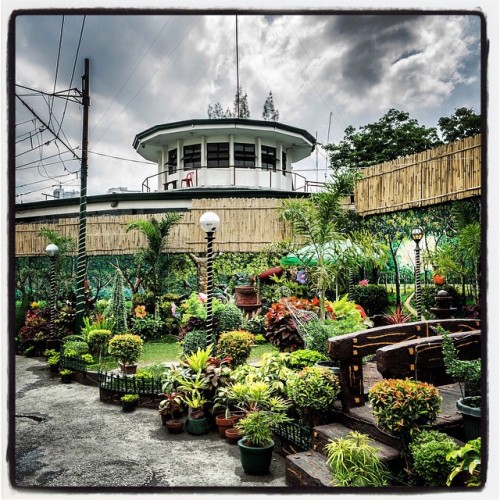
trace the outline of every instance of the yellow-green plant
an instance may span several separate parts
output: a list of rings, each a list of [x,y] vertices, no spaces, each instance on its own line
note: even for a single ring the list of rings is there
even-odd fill
[[[143,340],[138,335],[128,334],[123,334],[119,335],[115,335],[109,342],[108,350],[109,354],[125,365],[133,364],[139,360],[143,349]]]
[[[379,457],[377,449],[370,444],[371,440],[367,435],[352,430],[348,435],[329,442],[325,447],[327,458],[327,465],[332,475],[333,480],[332,482],[339,486],[360,487],[376,487],[387,486],[389,483],[389,471]]]
[[[466,480],[466,487],[477,487],[481,486],[481,438],[477,438],[468,442],[462,447],[457,450],[449,452],[446,458],[448,460],[456,463],[447,480],[447,486],[450,486],[456,475],[462,472],[468,472],[468,477]]]
[[[249,332],[240,330],[226,332],[221,334],[217,346],[217,352],[219,356],[231,358],[231,366],[234,367],[245,363],[249,356],[250,356],[251,350],[254,344],[255,336]]]

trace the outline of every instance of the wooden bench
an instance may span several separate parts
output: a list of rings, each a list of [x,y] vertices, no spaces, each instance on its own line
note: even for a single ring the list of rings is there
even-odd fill
[[[445,330],[454,333],[480,329],[480,321],[476,319],[449,319],[445,320],[434,320],[399,324],[367,329],[361,331],[332,338],[328,342],[328,354],[333,361],[340,362],[340,371],[339,375],[341,388],[340,398],[343,411],[347,411],[351,406],[364,406],[363,367],[363,357],[371,355],[375,355],[378,349],[410,340],[436,336],[436,326],[442,326]]]
[[[442,357],[442,336],[431,337],[411,340],[378,349],[376,353],[377,368],[384,378],[410,378],[430,383],[437,386],[452,383],[452,379],[446,374]],[[473,331],[450,334],[461,359],[467,360],[478,359],[481,355],[481,333],[478,329]]]

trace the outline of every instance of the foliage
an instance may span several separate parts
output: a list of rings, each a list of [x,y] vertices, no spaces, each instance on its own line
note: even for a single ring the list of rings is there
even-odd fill
[[[109,342],[108,349],[109,354],[125,365],[136,363],[140,358],[143,348],[144,341],[137,335],[127,333],[125,334],[114,335]]]
[[[133,403],[138,402],[139,399],[139,395],[137,394],[124,394],[126,395],[121,396],[120,400],[125,403]]]
[[[184,354],[188,355],[195,352],[200,349],[205,349],[207,346],[207,336],[206,331],[202,330],[192,330],[186,334],[182,342],[182,349]]]
[[[28,347],[43,344],[46,339],[50,338],[50,308],[36,308],[27,310],[25,316],[24,326],[20,329],[18,333],[23,350]]]
[[[462,396],[477,396],[481,394],[480,389],[480,385],[482,369],[481,359],[469,360],[463,360],[459,359],[458,352],[453,340],[449,335],[450,334],[439,325],[436,329],[438,334],[442,335],[442,345],[443,363],[447,374],[453,378],[460,386]]]
[[[383,313],[389,304],[387,289],[382,285],[369,284],[364,286],[355,285],[352,292],[352,300],[363,307],[369,317],[371,316]]]
[[[66,356],[70,356],[69,353],[74,352],[78,356],[89,353],[89,346],[87,342],[81,341],[77,341],[69,340],[64,343],[62,347],[63,354]]]
[[[448,477],[455,465],[446,459],[447,454],[459,448],[455,441],[445,433],[433,430],[423,430],[415,436],[409,447],[410,454],[412,458],[412,469],[418,482],[422,482],[424,486],[445,486]]]
[[[411,313],[404,313],[401,306],[396,306],[394,309],[388,312],[384,316],[384,322],[389,325],[390,324],[398,324],[407,323],[412,317]]]
[[[63,369],[59,371],[59,374],[62,376],[68,376],[72,374],[73,372],[72,370],[68,369]]]
[[[328,443],[325,447],[327,458],[327,465],[332,475],[333,480],[338,486],[361,487],[377,487],[389,485],[389,471],[380,459],[378,453],[378,449],[374,447],[370,444],[371,440],[367,435],[352,430],[346,437],[336,439]]]
[[[445,141],[449,143],[471,136],[481,133],[481,115],[476,114],[472,108],[461,107],[455,110],[455,113],[449,117],[441,117],[438,122],[438,125]]]
[[[290,421],[290,419],[285,413],[272,411],[259,410],[250,412],[235,424],[235,428],[240,429],[244,436],[246,446],[263,447],[269,445],[272,441],[273,435],[272,428],[278,424]]]
[[[243,94],[242,87],[239,86],[235,95],[232,112],[228,107],[224,112],[221,104],[217,101],[213,106],[210,103],[207,110],[208,118],[210,119],[233,118],[237,118],[250,119],[250,113],[248,103],[248,97],[247,93]]]
[[[279,110],[275,108],[273,96],[271,89],[268,95],[263,106],[262,119],[266,121],[272,121],[276,122],[279,121]]]
[[[243,321],[243,313],[235,304],[229,303],[227,304],[222,304],[218,310],[214,312],[213,318],[214,322],[215,330],[218,334],[222,332],[226,332],[239,329],[242,325]]]
[[[131,330],[133,333],[138,335],[145,340],[155,340],[159,339],[163,336],[164,330],[164,323],[161,318],[157,318],[147,315],[143,317],[136,317],[132,318],[131,323]]]
[[[165,249],[168,237],[174,226],[178,224],[182,219],[184,215],[181,213],[167,213],[159,220],[152,216],[149,220],[140,219],[130,222],[127,226],[126,231],[139,230],[146,237],[147,243],[147,247],[141,250],[139,257],[144,275],[143,280],[144,286],[155,296],[155,318],[159,319],[160,298],[162,293],[163,283],[162,277],[165,273],[165,269],[162,260],[162,253]]]
[[[364,324],[360,320],[359,312],[358,316],[352,315],[345,318],[336,320],[328,319],[324,321],[314,320],[307,322],[304,326],[304,342],[307,349],[315,350],[326,355],[328,351],[328,339],[337,336],[362,330],[366,328]]]
[[[255,335],[254,342],[257,345],[267,344],[267,341],[263,334],[258,333],[260,334],[253,334]]]
[[[114,321],[113,333],[123,333],[127,331],[127,313],[125,301],[124,288],[123,275],[120,269],[116,269],[114,278],[112,294],[109,306],[109,313]]]
[[[280,217],[291,224],[294,231],[302,240],[305,245],[313,245],[316,263],[303,262],[308,269],[308,273],[314,290],[319,298],[319,311],[320,319],[325,319],[325,311],[326,289],[331,286],[339,272],[339,264],[345,265],[347,263],[344,259],[335,262],[327,258],[328,245],[334,243],[348,247],[347,240],[340,232],[341,221],[345,215],[345,211],[342,207],[342,202],[345,195],[353,191],[357,175],[355,171],[350,171],[334,177],[322,192],[314,193],[307,199],[284,199],[279,208]],[[359,257],[352,254],[348,260],[353,261],[360,261]]]
[[[464,303],[464,298],[457,290],[454,286],[450,285],[437,286],[435,285],[429,285],[422,287],[421,291],[422,297],[422,304],[425,309],[429,311],[433,306],[434,308],[436,302],[435,298],[437,294],[440,290],[444,290],[448,292],[452,298],[451,305],[460,309]]]
[[[477,439],[471,440],[459,449],[448,453],[447,459],[456,464],[449,476],[446,485],[450,486],[452,481],[456,475],[464,471],[470,474],[465,484],[469,487],[477,487],[481,486],[481,438],[475,438]]]
[[[104,314],[98,313],[92,318],[88,317],[83,317],[83,326],[81,332],[84,336],[88,338],[89,333],[93,330],[106,330],[113,331],[114,326],[114,322],[113,318],[108,317]]]
[[[178,392],[174,391],[162,394],[164,398],[159,404],[158,410],[160,415],[169,415],[173,421],[175,412],[180,411],[182,407],[182,395]]]
[[[206,309],[205,302],[200,298],[200,294],[193,292],[190,296],[181,303],[181,308],[183,312],[181,319],[181,324],[186,325],[190,318],[198,318],[206,321]],[[212,305],[212,309],[214,317],[217,313],[223,306],[218,299],[214,298]]]
[[[327,355],[316,350],[308,349],[300,349],[293,352],[287,357],[286,361],[286,365],[293,370],[299,370],[307,366],[313,366],[319,361],[326,361],[329,359]]]
[[[245,363],[250,355],[251,349],[254,344],[254,335],[248,332],[241,330],[237,330],[233,331],[228,331],[221,334],[217,346],[217,352],[219,356],[231,358],[230,366],[235,367],[244,363]]]
[[[189,367],[190,370],[195,373],[198,373],[204,370],[208,364],[210,359],[212,356],[212,346],[210,345],[203,349],[198,349],[190,354],[186,354],[180,359],[181,365]]]
[[[265,321],[265,316],[260,314],[244,320],[241,326],[242,329],[248,331],[256,336],[256,341],[258,344],[257,336],[259,335],[263,336],[266,332]]]
[[[55,316],[54,321],[54,329],[56,338],[62,338],[71,333],[75,331],[75,322],[76,310],[74,305],[70,303],[66,303],[59,308]]]
[[[340,386],[338,377],[326,368],[315,366],[307,366],[300,371],[292,373],[287,383],[287,393],[291,400],[299,409],[326,410],[332,406],[340,390]]]
[[[94,359],[92,355],[89,353],[85,353],[87,354],[82,354],[81,357],[82,361],[83,361],[87,364],[92,364],[94,363]]]
[[[400,437],[405,440],[427,423],[431,423],[436,420],[442,400],[438,390],[433,385],[423,382],[407,379],[403,380],[397,379],[385,379],[374,384],[368,394],[373,413],[377,420],[378,424],[382,429]]]
[[[329,144],[324,147],[329,153],[331,167],[335,171],[341,171],[345,169],[357,169],[379,164],[394,159],[427,150],[440,144],[436,129],[419,125],[417,120],[411,119],[409,113],[390,108],[377,122],[361,126],[358,131],[352,126],[346,127],[343,140],[336,144]]]
[[[61,353],[53,351],[55,352],[49,356],[48,355],[47,361],[50,366],[57,365],[59,364],[60,358],[60,354]]]
[[[97,353],[101,356],[104,355],[107,350],[108,343],[111,338],[112,334],[111,330],[107,329],[92,329],[87,335],[87,342],[92,352]]]

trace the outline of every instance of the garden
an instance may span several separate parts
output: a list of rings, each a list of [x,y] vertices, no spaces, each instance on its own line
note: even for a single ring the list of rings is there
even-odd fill
[[[83,315],[79,317],[76,306],[74,241],[48,228],[39,233],[60,250],[52,262],[55,279],[49,289],[47,258],[19,258],[16,262],[16,355],[45,357],[47,368],[60,376],[61,384],[85,380],[99,387],[101,402],[120,404],[126,413],[140,405],[152,409],[152,418],[169,433],[188,433],[201,439],[209,432],[219,432],[222,440],[239,447],[242,466],[248,475],[268,474],[273,452],[306,452],[312,448],[315,428],[337,423],[340,396],[344,386],[340,363],[329,353],[330,340],[380,328],[436,319],[436,296],[444,290],[450,301],[449,312],[457,318],[480,318],[479,204],[473,201],[373,217],[363,222],[352,212],[341,209],[341,199],[355,180],[350,175],[341,175],[323,191],[308,198],[283,201],[279,211],[284,222],[294,229],[295,241],[279,241],[256,254],[214,253],[212,270],[207,273],[207,255],[168,254],[168,236],[182,216],[175,214],[132,222],[125,231],[145,234],[147,245],[132,255],[88,256]],[[354,487],[427,486],[481,486],[481,431],[479,427],[463,441],[434,427],[444,401],[438,385],[411,378],[382,378],[367,389],[366,397],[376,426],[396,442],[397,458],[388,462],[371,435],[354,429],[326,442],[322,450],[330,486]],[[474,403],[480,409],[481,359],[462,359],[455,332],[440,329],[440,355],[449,378],[463,386],[462,402]],[[422,271],[414,256],[411,228],[422,228]],[[365,356],[363,364],[373,363],[373,356]]]

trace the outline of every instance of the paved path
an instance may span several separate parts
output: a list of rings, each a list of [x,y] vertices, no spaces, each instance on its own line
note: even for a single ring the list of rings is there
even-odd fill
[[[61,384],[57,375],[50,373],[44,360],[17,356],[15,370],[16,383],[15,418],[15,457],[11,466],[15,472],[15,482],[18,487],[53,488],[138,487],[141,493],[186,486],[196,492],[217,492],[224,487],[250,488],[254,492],[256,487],[272,487],[275,493],[285,488],[284,458],[275,453],[270,475],[256,477],[245,474],[240,463],[238,446],[229,444],[214,431],[204,436],[192,436],[186,433],[176,436],[168,434],[155,410],[140,408],[131,413],[123,413],[120,407],[100,402],[98,388],[75,383]]]

